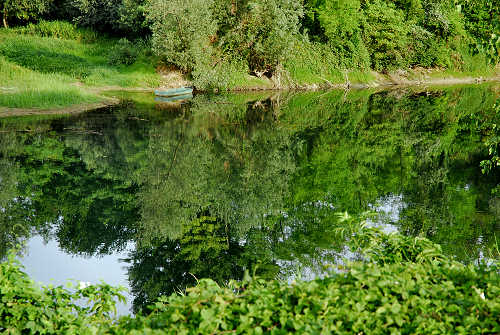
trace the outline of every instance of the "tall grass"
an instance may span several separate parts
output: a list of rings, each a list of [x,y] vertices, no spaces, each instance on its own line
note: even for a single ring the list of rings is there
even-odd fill
[[[16,32],[21,34],[32,35],[43,37],[50,37],[73,40],[86,43],[94,43],[100,39],[98,33],[90,29],[76,27],[76,25],[68,22],[60,21],[45,21],[43,20],[36,24],[31,23],[25,27],[21,27],[14,30]]]

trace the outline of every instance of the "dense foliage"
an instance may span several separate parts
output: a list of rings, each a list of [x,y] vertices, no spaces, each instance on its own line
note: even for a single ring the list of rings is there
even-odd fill
[[[315,71],[310,65],[311,59],[333,72],[374,69],[383,72],[419,67],[449,69],[456,71],[485,72],[499,62],[500,22],[498,0],[414,0],[410,1],[368,0],[213,0],[209,1],[147,0],[53,0],[21,1],[2,0],[0,7],[5,24],[12,18],[16,24],[49,19],[69,20],[80,26],[131,40],[138,38],[151,37],[153,50],[161,62],[172,65],[190,74],[196,86],[202,89],[221,89],[237,86],[232,80],[249,74],[259,77],[270,77],[278,86],[284,81],[290,86],[296,81],[307,82],[308,74]],[[316,73],[319,78],[340,81],[331,73]]]
[[[474,15],[474,21],[467,21],[469,30],[465,29],[465,17],[452,1],[413,1],[409,2],[341,0],[307,1],[304,6],[288,1],[248,1],[234,2],[224,1],[204,2],[204,8],[198,8],[190,2],[174,3],[170,1],[155,0],[148,9],[151,14],[153,37],[157,53],[167,61],[189,70],[201,69],[206,72],[206,63],[202,67],[200,58],[215,68],[221,62],[243,62],[250,73],[278,78],[282,75],[280,64],[286,63],[286,59],[293,59],[294,45],[305,44],[307,49],[314,50],[314,42],[328,46],[335,67],[339,69],[372,69],[383,71],[412,67],[437,67],[468,71],[486,66],[487,57],[495,63],[495,50],[490,44],[481,53],[473,42],[475,37],[496,46],[495,42],[473,30],[490,18],[479,19]],[[191,49],[183,41],[190,41],[191,36],[201,36],[196,44],[203,52]],[[470,2],[464,7],[473,12],[480,4]],[[497,32],[499,27],[488,23],[489,31]],[[170,43],[176,43],[176,47],[170,47]],[[197,85],[196,71],[193,77]],[[177,54],[171,54],[175,49]]]
[[[168,297],[162,297],[153,305],[151,314],[123,317],[114,322],[110,314],[113,310],[115,297],[120,298],[119,291],[106,285],[79,287],[74,292],[60,287],[36,288],[11,255],[8,261],[0,264],[0,297],[3,303],[0,309],[0,330],[12,334],[23,332],[45,334],[77,333],[84,334],[102,333],[125,334],[134,332],[163,334],[184,333],[202,334],[211,333],[250,333],[254,334],[317,333],[332,332],[342,334],[362,333],[445,334],[496,333],[500,331],[500,324],[497,317],[500,312],[500,276],[496,265],[465,266],[448,258],[441,253],[440,247],[425,239],[404,237],[397,234],[387,235],[376,230],[361,227],[349,220],[350,224],[337,231],[344,236],[350,236],[350,248],[366,260],[346,263],[322,279],[289,283],[275,280],[267,281],[247,277],[242,281],[229,283],[226,287],[207,279],[199,281],[197,286],[187,290],[187,294],[174,294]],[[90,302],[88,307],[77,304],[75,300],[84,298]]]
[[[37,19],[44,13],[48,11],[51,0],[0,0],[0,14],[2,18],[3,27],[8,28],[10,19],[14,19],[22,22],[26,22],[32,19]]]
[[[481,53],[485,53],[492,63],[498,63],[500,56],[500,2],[492,0],[491,1],[471,0],[462,0],[458,2],[461,10],[465,18],[465,27],[474,38],[472,47],[474,48],[475,52]]]

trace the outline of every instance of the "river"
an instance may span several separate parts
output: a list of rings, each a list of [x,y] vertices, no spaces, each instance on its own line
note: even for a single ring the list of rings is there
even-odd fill
[[[312,92],[261,92],[241,94],[198,95],[184,103],[157,102],[150,93],[115,93],[122,101],[121,105],[76,115],[31,116],[0,119],[0,258],[17,245],[26,272],[37,282],[60,285],[71,279],[93,283],[101,281],[128,287],[128,305],[119,307],[121,314],[144,307],[159,296],[181,291],[199,278],[209,277],[221,283],[241,278],[247,270],[263,278],[308,279],[324,275],[328,270],[327,265],[339,263],[347,254],[338,233],[339,212],[391,232],[426,237],[441,245],[445,253],[466,264],[497,256],[500,227],[500,172],[481,173],[480,162],[489,158],[484,123],[491,115],[500,87],[496,84],[441,88],[409,88],[378,91],[373,90]]]

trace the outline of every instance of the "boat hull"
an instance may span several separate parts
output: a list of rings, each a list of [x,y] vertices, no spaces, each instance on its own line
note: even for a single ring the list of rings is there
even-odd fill
[[[155,95],[163,97],[170,97],[175,96],[192,94],[193,90],[193,88],[189,87],[180,87],[182,88],[177,88],[162,90],[155,90]]]

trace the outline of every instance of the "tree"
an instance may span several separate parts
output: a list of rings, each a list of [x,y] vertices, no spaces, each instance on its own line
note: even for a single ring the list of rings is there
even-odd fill
[[[32,19],[38,19],[41,15],[47,11],[52,0],[0,0],[0,10],[2,17],[3,26],[6,28],[10,27],[8,21],[12,18],[22,21],[28,21]]]

